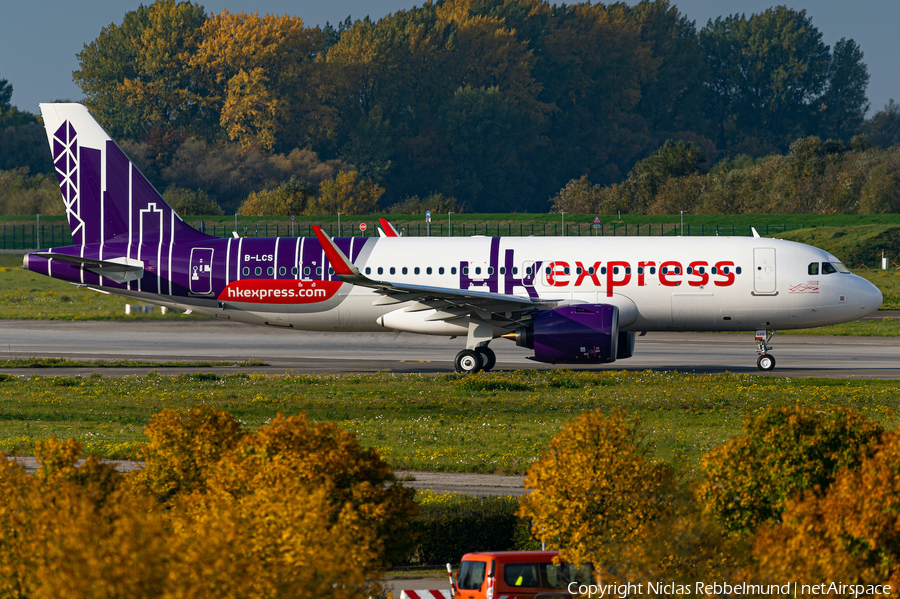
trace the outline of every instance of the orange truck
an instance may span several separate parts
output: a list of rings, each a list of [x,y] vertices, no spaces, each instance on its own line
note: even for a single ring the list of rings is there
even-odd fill
[[[559,553],[554,551],[512,551],[508,552],[480,552],[463,555],[455,583],[453,579],[451,565],[446,565],[451,575],[453,599],[540,599],[538,595],[549,597],[563,597],[568,596],[571,583],[592,584],[590,565],[577,567],[566,563],[554,565],[553,560]]]

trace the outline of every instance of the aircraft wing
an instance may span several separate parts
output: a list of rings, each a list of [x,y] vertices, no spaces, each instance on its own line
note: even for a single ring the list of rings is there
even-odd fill
[[[418,302],[418,306],[413,306],[411,311],[433,309],[437,312],[427,320],[452,320],[476,314],[483,320],[499,320],[507,322],[517,322],[523,315],[556,306],[557,301],[534,300],[530,298],[470,289],[465,290],[387,281],[376,281],[365,276],[318,226],[312,226],[313,230],[324,250],[336,275],[341,281],[374,289],[383,296],[376,301],[374,305],[387,305],[413,301]]]

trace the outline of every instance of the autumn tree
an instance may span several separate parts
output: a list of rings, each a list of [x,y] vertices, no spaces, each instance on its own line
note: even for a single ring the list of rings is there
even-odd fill
[[[214,113],[220,115],[220,123],[230,139],[239,141],[244,147],[283,151],[308,144],[312,129],[323,125],[321,112],[315,98],[314,58],[324,43],[323,33],[317,28],[307,28],[299,17],[234,13],[224,11],[220,14],[212,16],[203,24],[201,33],[202,41],[190,58],[190,65],[197,80],[209,93],[201,102]]]
[[[705,475],[699,494],[707,509],[728,532],[736,534],[753,534],[763,523],[779,518],[784,512],[788,502],[795,494],[802,492],[821,494],[829,487],[840,469],[857,467],[864,456],[871,455],[880,441],[883,430],[877,423],[849,409],[819,410],[799,406],[771,408],[745,421],[745,433],[710,451],[703,457],[702,468]]]
[[[319,188],[294,176],[275,189],[251,193],[241,205],[238,211],[243,215],[252,216],[289,216],[304,213],[310,200],[316,196]]]
[[[174,186],[169,186],[162,194],[163,198],[175,211],[179,216],[192,215],[220,215],[224,214],[223,209],[202,190],[182,188]]]
[[[350,215],[361,215],[368,214],[374,211],[380,198],[384,192],[384,188],[371,181],[363,179],[354,171],[340,172],[333,179],[322,182],[317,196],[309,199],[306,207],[305,214],[310,215],[333,215],[339,212]]]
[[[807,492],[787,502],[780,522],[773,522],[761,529],[755,541],[754,553],[759,561],[757,577],[764,579],[823,580],[869,585],[889,584],[895,589],[900,583],[900,518],[900,434],[891,432],[884,435],[883,442],[858,463],[838,471],[832,483],[821,492]],[[872,595],[872,590],[860,594]]]
[[[648,447],[642,440],[636,423],[627,421],[620,412],[605,417],[599,410],[583,414],[552,439],[546,452],[529,468],[525,484],[532,491],[520,499],[519,516],[531,522],[532,534],[551,548],[559,548],[562,558],[571,563],[591,563],[608,573],[627,578],[626,565],[622,563],[620,552],[647,535],[661,520],[672,512],[674,483],[672,471],[665,465],[650,460]]]

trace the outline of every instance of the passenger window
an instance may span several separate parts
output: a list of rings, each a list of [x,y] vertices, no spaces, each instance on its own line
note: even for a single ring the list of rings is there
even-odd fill
[[[476,267],[475,269],[475,273],[476,275],[480,275],[481,273],[481,267]]]
[[[270,266],[270,267],[267,268],[267,275],[272,276],[274,273],[274,268]]]
[[[333,275],[335,271],[334,271],[332,267],[329,267],[328,269],[328,273],[329,275]]]
[[[518,268],[517,267],[513,267],[512,269],[512,273],[513,275],[517,275],[518,272]]]
[[[463,274],[468,275],[469,272],[469,268],[464,266],[462,270]]]
[[[717,268],[714,266],[713,268],[712,266],[710,270],[711,274],[717,274]]]
[[[378,267],[377,269],[377,273],[378,275],[382,275],[383,273],[383,267]]]
[[[256,276],[261,276],[262,272],[262,268],[260,267],[256,267],[254,272]]]
[[[677,275],[681,274],[681,267],[675,267],[675,274]]]
[[[668,274],[668,267],[662,267],[661,270],[661,274],[666,275],[664,274]]]
[[[592,266],[593,267],[589,267],[588,272],[590,275],[594,275],[595,273],[595,268]]]
[[[532,266],[531,268],[530,266],[526,268],[526,275],[532,275]]]
[[[742,270],[740,266],[739,266],[735,268],[735,271],[738,276],[739,275],[741,274],[741,270]]]
[[[455,267],[451,267],[451,275],[456,275],[457,273],[457,268]]]
[[[631,267],[626,267],[625,269],[625,273],[628,275],[632,274],[631,273]]]
[[[552,271],[551,267],[547,266],[545,270],[545,274],[550,275]]]
[[[408,268],[406,267],[402,267],[402,274],[404,275],[408,274]]]
[[[419,275],[420,273],[420,269],[419,267],[415,267],[414,270],[414,274]]]
[[[607,271],[607,268],[605,267],[601,267],[601,273],[602,275],[606,275]]]
[[[723,274],[729,274],[729,267],[725,266],[722,270]]]
[[[304,267],[304,276],[309,276],[311,272],[311,271],[310,267]]]
[[[396,272],[396,268],[394,267],[390,267],[390,271],[389,271],[391,275],[394,275]]]
[[[371,274],[371,269],[370,267],[366,267],[365,270],[365,274],[367,275]]]
[[[686,268],[686,273],[688,274],[692,274],[693,272],[692,266],[691,268],[690,266]]]
[[[819,263],[815,262],[808,264],[808,275],[818,275],[819,273]]]
[[[644,268],[639,266],[637,271],[639,275],[643,275],[644,273]]]
[[[506,271],[505,267],[500,267],[499,272],[499,274],[504,275]]]
[[[583,271],[582,267],[577,267],[576,269],[576,273],[577,275],[581,275]]]
[[[620,267],[616,266],[614,267],[613,268],[613,274],[616,275],[619,273],[619,268]]]
[[[242,269],[242,273],[244,276],[248,276],[250,273],[250,269],[249,267],[245,267]]]
[[[504,568],[504,580],[507,585],[515,587],[526,587],[535,588],[540,586],[538,574],[538,564],[507,564]]]
[[[823,275],[832,274],[837,272],[837,270],[832,264],[827,262],[823,262],[821,271]]]
[[[279,274],[280,276],[284,276],[286,273],[286,268],[284,267],[280,267],[279,270]]]
[[[698,273],[702,275],[705,273],[705,267],[702,267],[702,266],[698,268]]]
[[[438,273],[441,275],[443,275],[445,272],[445,268],[443,267],[439,267],[439,269]]]
[[[291,272],[292,276],[296,276],[298,273],[298,268],[296,267],[292,267]]]
[[[322,267],[317,267],[316,270],[316,274],[317,276],[321,276],[322,274]]]
[[[463,561],[460,565],[458,580],[458,588],[461,590],[480,590],[482,584],[484,580],[487,566],[487,562],[475,561]]]
[[[651,275],[655,275],[656,273],[656,268],[655,266],[651,266],[650,269],[650,273]]]
[[[432,267],[427,267],[426,272],[427,275],[431,275],[432,273]]]
[[[568,267],[564,267],[564,274],[568,275],[569,273],[570,275],[570,268]]]

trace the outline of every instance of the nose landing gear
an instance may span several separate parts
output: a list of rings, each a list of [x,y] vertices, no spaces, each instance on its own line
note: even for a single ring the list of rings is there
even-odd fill
[[[757,365],[760,370],[767,371],[774,369],[776,362],[774,357],[766,352],[773,348],[767,343],[774,337],[775,331],[769,332],[766,330],[757,330],[755,337],[758,348],[757,353],[760,355],[757,361]]]

